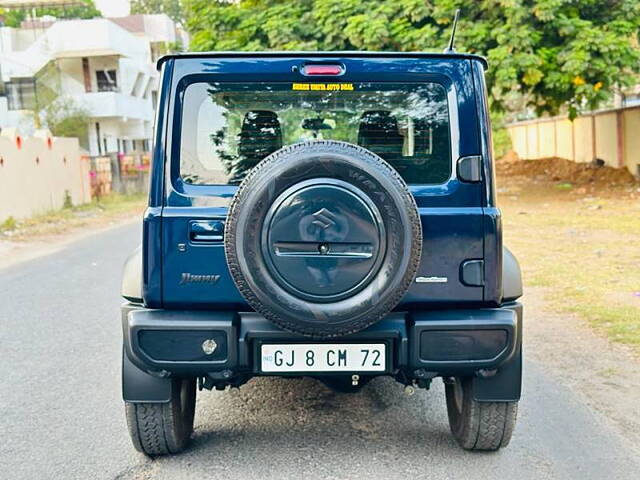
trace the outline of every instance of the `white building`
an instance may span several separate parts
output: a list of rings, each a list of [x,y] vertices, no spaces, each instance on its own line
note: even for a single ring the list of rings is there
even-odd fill
[[[33,113],[57,97],[70,97],[74,103],[88,111],[91,119],[88,129],[87,147],[91,155],[149,151],[152,132],[153,111],[157,94],[157,74],[154,61],[166,50],[168,44],[173,44],[178,40],[175,24],[165,14],[155,15],[135,15],[114,19],[64,20],[26,25],[19,29],[4,27],[0,28],[0,88],[0,127],[17,127],[24,135],[32,133],[36,126]]]

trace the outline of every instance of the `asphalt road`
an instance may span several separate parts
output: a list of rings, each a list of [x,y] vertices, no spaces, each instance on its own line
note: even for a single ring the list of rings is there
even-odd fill
[[[561,379],[550,376],[541,365],[526,361],[524,393],[517,428],[510,447],[496,454],[474,454],[461,451],[449,436],[442,384],[437,381],[432,390],[405,396],[400,385],[384,379],[372,382],[358,395],[335,394],[313,380],[256,379],[235,392],[203,392],[199,394],[193,447],[183,455],[151,461],[133,450],[128,438],[120,392],[120,368],[119,279],[123,261],[139,240],[139,226],[130,224],[79,241],[54,254],[0,270],[0,479],[171,479],[356,478],[495,479],[632,479],[640,477],[640,460],[637,447],[619,435],[607,419],[584,404],[579,395],[562,386]]]

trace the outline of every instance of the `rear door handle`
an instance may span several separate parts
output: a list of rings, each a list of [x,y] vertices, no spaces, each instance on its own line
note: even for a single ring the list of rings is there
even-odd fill
[[[194,221],[190,223],[189,237],[191,241],[195,242],[212,243],[221,243],[224,239],[224,220],[206,220],[204,221]]]

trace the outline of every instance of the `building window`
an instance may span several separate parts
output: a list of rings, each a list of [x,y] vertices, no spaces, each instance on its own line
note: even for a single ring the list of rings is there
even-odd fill
[[[117,81],[116,70],[97,70],[96,73],[97,85],[98,92],[117,91]]]
[[[28,78],[30,79],[15,79],[5,84],[9,111],[10,110],[36,110],[36,96],[35,83],[34,79]]]

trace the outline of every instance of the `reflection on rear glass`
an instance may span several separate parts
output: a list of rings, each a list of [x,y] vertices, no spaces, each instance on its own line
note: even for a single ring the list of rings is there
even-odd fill
[[[317,139],[340,140],[363,146],[380,156],[398,170],[407,183],[422,184],[436,184],[445,182],[451,174],[449,119],[446,90],[436,83],[411,84],[372,83],[300,84],[282,83],[264,84],[196,83],[188,86],[185,93],[181,127],[180,169],[183,180],[191,184],[238,184],[252,168],[268,155],[286,145]]]

